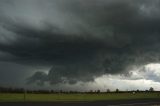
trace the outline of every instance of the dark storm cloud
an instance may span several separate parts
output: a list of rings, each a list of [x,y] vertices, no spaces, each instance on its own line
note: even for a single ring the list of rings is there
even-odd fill
[[[19,86],[17,87],[22,86],[20,87],[24,86],[25,80],[28,76],[29,74],[30,76],[32,72],[33,74],[32,69],[33,71],[32,67],[27,66],[13,63],[1,62],[0,63],[0,74],[1,72],[0,77],[0,85],[3,86],[11,86],[13,87],[14,86],[16,87]]]
[[[67,1],[63,0],[26,0],[28,1],[20,0],[9,1],[2,0],[0,4],[0,9],[1,13],[0,18],[0,54],[4,61],[10,61],[20,63],[27,64],[52,65],[53,67],[48,74],[42,72],[38,72],[27,80],[30,82],[39,82],[43,84],[46,80],[52,84],[63,83],[75,83],[78,81],[91,81],[96,77],[108,73],[119,73],[127,70],[131,65],[141,65],[153,62],[159,62],[160,43],[160,27],[159,0],[152,1],[150,0],[141,0],[137,1],[129,0],[70,0]],[[9,55],[10,57],[5,60],[4,55]]]

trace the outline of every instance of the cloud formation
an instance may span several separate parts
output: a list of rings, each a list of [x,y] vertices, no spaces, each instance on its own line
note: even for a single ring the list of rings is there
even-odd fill
[[[67,1],[63,0],[26,0],[28,1],[22,0],[1,0],[0,3],[0,56],[1,60],[6,61],[29,65],[37,64],[43,66],[52,66],[52,68],[48,74],[42,72],[38,72],[28,79],[31,82],[41,82],[42,84],[47,81],[51,84],[66,83],[74,84],[79,81],[87,82],[95,80],[94,78],[108,73],[113,74],[124,72],[135,65],[142,65],[154,62],[159,62],[160,58],[159,53],[160,49],[160,14],[159,10],[160,4],[159,0],[141,0],[137,1],[129,0],[88,0],[84,1],[80,0],[71,0]]]
[[[143,90],[149,90],[150,86],[151,87],[155,88],[153,89],[158,91],[160,90],[159,85],[160,87],[160,81],[159,76],[160,78],[160,73],[159,68],[160,70],[160,64],[148,64],[143,66],[138,68],[138,67],[131,70],[126,73],[121,74],[117,74],[113,75],[114,74],[108,74],[100,76],[95,78],[94,81],[90,82],[83,82],[79,81],[78,83],[71,85],[73,84],[61,84],[56,88],[54,89],[62,88],[65,90],[76,90],[83,91],[98,90],[98,89],[102,91],[106,91],[108,89],[115,91],[117,88],[122,91],[131,90],[138,90],[136,89]]]

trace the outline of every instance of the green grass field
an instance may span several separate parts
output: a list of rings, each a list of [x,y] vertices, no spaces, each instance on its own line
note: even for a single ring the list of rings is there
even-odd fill
[[[109,93],[107,94],[26,94],[25,99],[26,102],[57,102],[61,101],[65,102],[82,101],[94,101],[111,100],[120,100],[137,99],[144,99],[155,98],[159,98],[160,100],[160,94],[156,93],[138,93],[134,94],[128,93]],[[24,94],[13,94],[5,93],[1,93],[0,96],[0,102],[24,102]]]

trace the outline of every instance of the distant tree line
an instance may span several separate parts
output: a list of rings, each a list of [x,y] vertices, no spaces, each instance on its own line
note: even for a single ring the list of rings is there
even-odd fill
[[[94,90],[94,91],[92,90],[84,92],[80,91],[71,91],[57,90],[27,90],[29,89],[25,90],[24,88],[17,88],[7,87],[9,88],[5,87],[0,87],[0,93],[32,93],[37,94],[41,93],[46,94],[56,94],[60,93],[69,94],[76,94],[81,93],[92,94],[107,93],[144,93],[142,92],[146,93],[155,92],[159,92],[160,94],[160,91],[154,91],[154,89],[155,88],[151,87],[147,90],[139,90],[125,91],[120,91],[119,89],[113,90],[115,91],[108,89],[106,91]]]

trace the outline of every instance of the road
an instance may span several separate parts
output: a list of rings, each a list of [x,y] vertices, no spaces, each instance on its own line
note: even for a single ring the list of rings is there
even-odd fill
[[[105,101],[89,102],[41,102],[43,103],[39,102],[27,102],[23,103],[25,102],[9,103],[0,103],[0,106],[160,106],[160,99],[146,99],[148,100],[144,99],[146,100],[126,100],[110,101]]]

